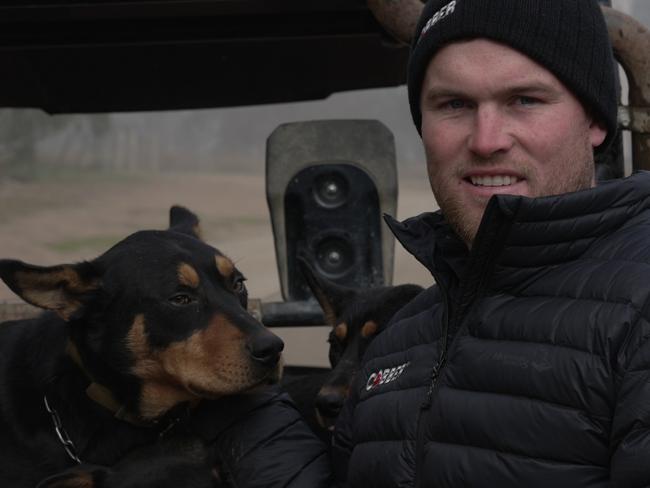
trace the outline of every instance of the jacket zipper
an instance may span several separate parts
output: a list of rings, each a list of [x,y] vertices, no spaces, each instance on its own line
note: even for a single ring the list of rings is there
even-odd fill
[[[416,467],[415,465],[416,488],[421,488],[421,477],[419,476],[424,459],[424,429],[422,428],[422,421],[425,414],[430,408],[432,404],[433,394],[436,388],[440,372],[445,365],[447,354],[447,344],[449,329],[449,308],[450,304],[447,289],[442,287],[439,277],[434,274],[434,278],[440,288],[445,306],[445,313],[441,349],[440,355],[437,362],[434,366],[430,379],[429,387],[425,397],[420,406],[416,427],[417,436],[416,437]]]
[[[457,295],[460,299],[453,312],[453,322],[449,318],[450,303],[447,289],[443,287],[438,275],[431,269],[433,276],[443,295],[446,313],[444,320],[442,343],[442,349],[438,361],[433,370],[428,391],[420,407],[416,427],[417,431],[416,442],[415,488],[422,488],[422,470],[424,459],[424,445],[425,439],[423,425],[425,414],[430,410],[441,373],[447,362],[447,353],[460,329],[465,318],[483,293],[487,285],[486,279],[490,274],[496,255],[502,249],[500,244],[508,233],[512,223],[512,215],[516,209],[510,211],[508,215],[498,212],[498,201],[493,199],[485,210],[482,222],[492,222],[489,228],[483,230],[484,223],[480,227],[474,242],[474,249],[470,254],[466,276],[475,268],[476,281],[472,289],[467,289],[468,282],[461,279],[460,288]],[[477,249],[485,250],[482,254],[477,254]],[[450,321],[453,326],[449,330]]]
[[[451,320],[448,315],[445,317],[440,355],[437,362],[434,367],[430,379],[430,383],[425,397],[420,406],[416,428],[417,429],[416,444],[416,464],[415,473],[416,479],[415,488],[421,488],[422,484],[421,479],[421,472],[424,459],[424,431],[422,425],[425,415],[431,408],[435,391],[437,390],[438,380],[447,361],[447,353],[450,347],[453,343],[459,330],[465,318],[480,294],[482,286],[482,280],[479,280],[479,285],[474,289],[474,293],[469,292],[465,287],[461,285],[458,295],[461,297],[460,302],[456,306],[455,312]],[[443,294],[446,310],[449,311],[449,301],[447,289],[440,288]],[[468,300],[467,297],[473,295],[474,300]],[[450,331],[451,331],[451,344],[449,344]],[[436,283],[440,283],[435,275]],[[451,321],[452,326],[450,330],[449,326]]]

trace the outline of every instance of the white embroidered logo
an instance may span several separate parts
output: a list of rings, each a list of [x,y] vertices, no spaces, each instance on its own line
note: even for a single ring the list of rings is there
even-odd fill
[[[409,364],[409,361],[398,366],[390,368],[383,369],[371,374],[368,379],[366,385],[366,390],[369,391],[374,388],[380,385],[386,384],[395,380],[402,374],[404,370]]]
[[[449,15],[454,12],[457,2],[456,0],[452,0],[435,13],[425,24],[420,33],[420,37],[424,35],[428,30],[441,20]]]

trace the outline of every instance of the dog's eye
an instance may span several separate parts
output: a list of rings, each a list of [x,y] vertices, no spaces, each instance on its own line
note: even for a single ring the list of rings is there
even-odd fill
[[[245,278],[237,278],[233,284],[233,291],[238,294],[243,292],[245,290],[245,286],[244,284]]]
[[[180,306],[188,305],[194,302],[194,298],[189,295],[180,293],[169,298],[169,302],[173,304],[173,305]]]

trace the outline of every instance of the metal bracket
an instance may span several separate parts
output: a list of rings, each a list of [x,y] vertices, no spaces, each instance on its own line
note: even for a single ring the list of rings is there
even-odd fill
[[[644,134],[650,134],[650,107],[639,107],[619,106],[618,111],[618,121],[621,128],[627,130],[637,133]]]

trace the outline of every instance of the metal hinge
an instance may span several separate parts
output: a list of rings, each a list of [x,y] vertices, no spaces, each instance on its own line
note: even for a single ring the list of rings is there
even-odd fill
[[[650,108],[646,107],[639,107],[619,106],[618,111],[618,121],[621,128],[643,134],[650,134]]]

